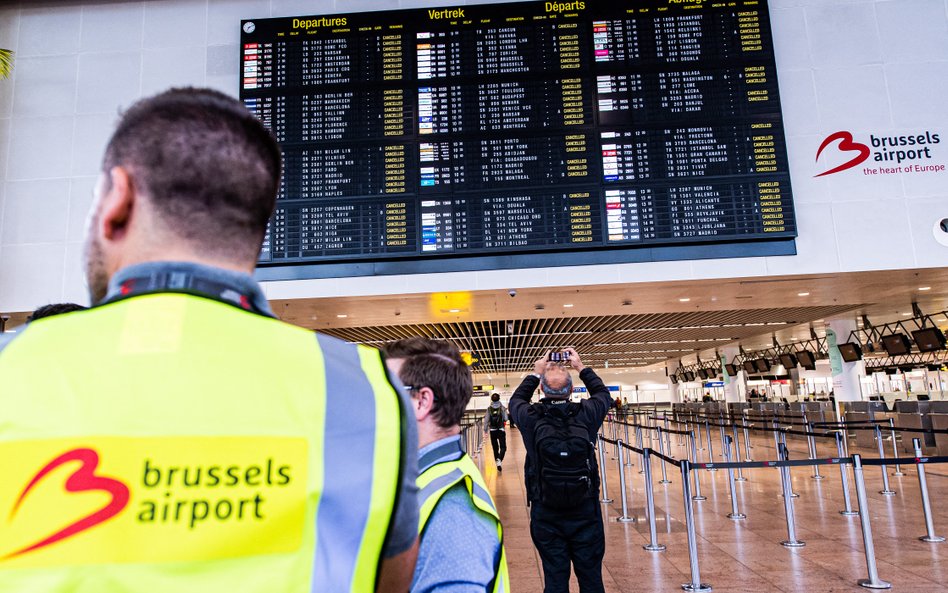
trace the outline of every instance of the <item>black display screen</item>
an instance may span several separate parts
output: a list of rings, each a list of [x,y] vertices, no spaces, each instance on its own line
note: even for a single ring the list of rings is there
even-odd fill
[[[628,252],[629,261],[679,258],[663,246],[709,248],[714,245],[747,246],[726,251],[731,255],[759,255],[765,247],[797,236],[767,3],[753,0],[714,3],[671,0],[642,0],[634,3],[583,0],[571,2],[531,2],[242,21],[240,99],[275,133],[284,153],[283,184],[260,258],[261,265],[429,260],[541,252]]]
[[[843,361],[851,363],[862,359],[862,350],[860,345],[856,343],[843,343],[837,345]]]

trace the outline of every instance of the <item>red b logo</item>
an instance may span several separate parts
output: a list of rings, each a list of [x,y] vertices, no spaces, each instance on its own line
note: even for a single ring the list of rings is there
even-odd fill
[[[851,133],[847,131],[839,131],[827,137],[820,146],[815,159],[818,161],[821,154],[826,147],[833,142],[839,140],[839,150],[843,152],[848,152],[857,151],[859,154],[847,162],[815,176],[819,177],[839,172],[856,166],[868,159],[871,151],[867,145],[861,143],[855,142]]]
[[[14,516],[22,503],[34,486],[53,470],[61,465],[78,460],[82,465],[65,481],[65,488],[67,492],[99,491],[108,493],[111,497],[110,502],[100,509],[72,523],[41,540],[8,555],[7,559],[48,546],[78,534],[106,521],[121,512],[128,505],[130,494],[127,485],[116,479],[99,476],[94,474],[99,462],[98,452],[89,448],[78,448],[66,452],[51,461],[31,479],[19,496],[10,516]]]

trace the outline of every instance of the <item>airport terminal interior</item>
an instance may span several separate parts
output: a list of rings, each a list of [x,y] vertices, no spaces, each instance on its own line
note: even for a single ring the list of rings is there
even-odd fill
[[[121,111],[138,99],[175,86],[206,86],[236,97],[272,131],[284,152],[284,178],[256,274],[277,318],[294,325],[379,349],[397,339],[420,336],[449,341],[462,352],[473,373],[474,392],[462,425],[462,444],[481,470],[501,516],[513,593],[543,592],[543,570],[532,539],[523,475],[525,448],[517,427],[507,428],[508,456],[499,472],[483,429],[491,393],[506,403],[539,358],[571,348],[601,377],[618,404],[603,425],[597,445],[606,546],[603,574],[608,593],[676,591],[833,592],[881,589],[918,593],[948,590],[948,101],[948,0],[616,0],[485,2],[474,0],[55,0],[0,3],[0,116],[0,332],[21,332],[31,311],[50,302],[90,304],[82,273],[82,244],[103,149]],[[575,375],[574,402],[588,397]]]

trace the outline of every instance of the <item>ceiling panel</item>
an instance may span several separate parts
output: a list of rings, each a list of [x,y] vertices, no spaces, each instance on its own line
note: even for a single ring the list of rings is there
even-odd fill
[[[599,368],[606,366],[606,360],[612,368],[641,367],[715,348],[753,336],[785,329],[819,319],[842,314],[862,306],[852,304],[821,306],[691,312],[573,317],[550,317],[531,319],[511,319],[336,328],[326,328],[323,332],[348,341],[378,346],[397,339],[416,336],[450,340],[462,350],[470,351],[476,360],[475,371],[486,373],[523,372],[532,367],[534,361],[550,350],[571,346],[577,349],[586,364]]]

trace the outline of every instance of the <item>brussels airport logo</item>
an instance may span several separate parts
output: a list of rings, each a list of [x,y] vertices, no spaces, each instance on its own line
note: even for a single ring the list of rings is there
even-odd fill
[[[67,493],[78,493],[94,491],[103,492],[110,497],[108,502],[97,510],[73,522],[53,533],[6,556],[10,558],[43,548],[77,535],[107,521],[122,512],[128,504],[130,496],[129,486],[120,480],[95,474],[99,464],[99,455],[95,450],[88,448],[78,448],[66,452],[53,459],[35,474],[19,495],[10,516],[11,521],[15,516],[21,505],[31,492],[50,472],[67,463],[78,461],[80,465],[65,481],[64,487]]]
[[[867,165],[862,168],[863,175],[911,174],[918,173],[937,173],[946,171],[946,164],[930,162],[937,156],[932,149],[941,143],[940,134],[928,130],[910,135],[885,135],[869,134],[868,143],[857,141],[851,132],[843,130],[831,134],[824,139],[816,153],[816,162],[820,162],[822,156],[826,153],[824,161],[834,166],[814,176],[821,177],[838,173],[857,167],[871,160],[871,166]]]
[[[70,443],[68,439],[30,442],[5,451],[0,442],[0,466],[8,488],[0,487],[0,498],[7,521],[0,543],[0,561],[18,567],[32,567],[109,562],[170,561],[222,558],[293,551],[301,545],[307,502],[307,440],[294,437],[92,437],[87,443]]]

